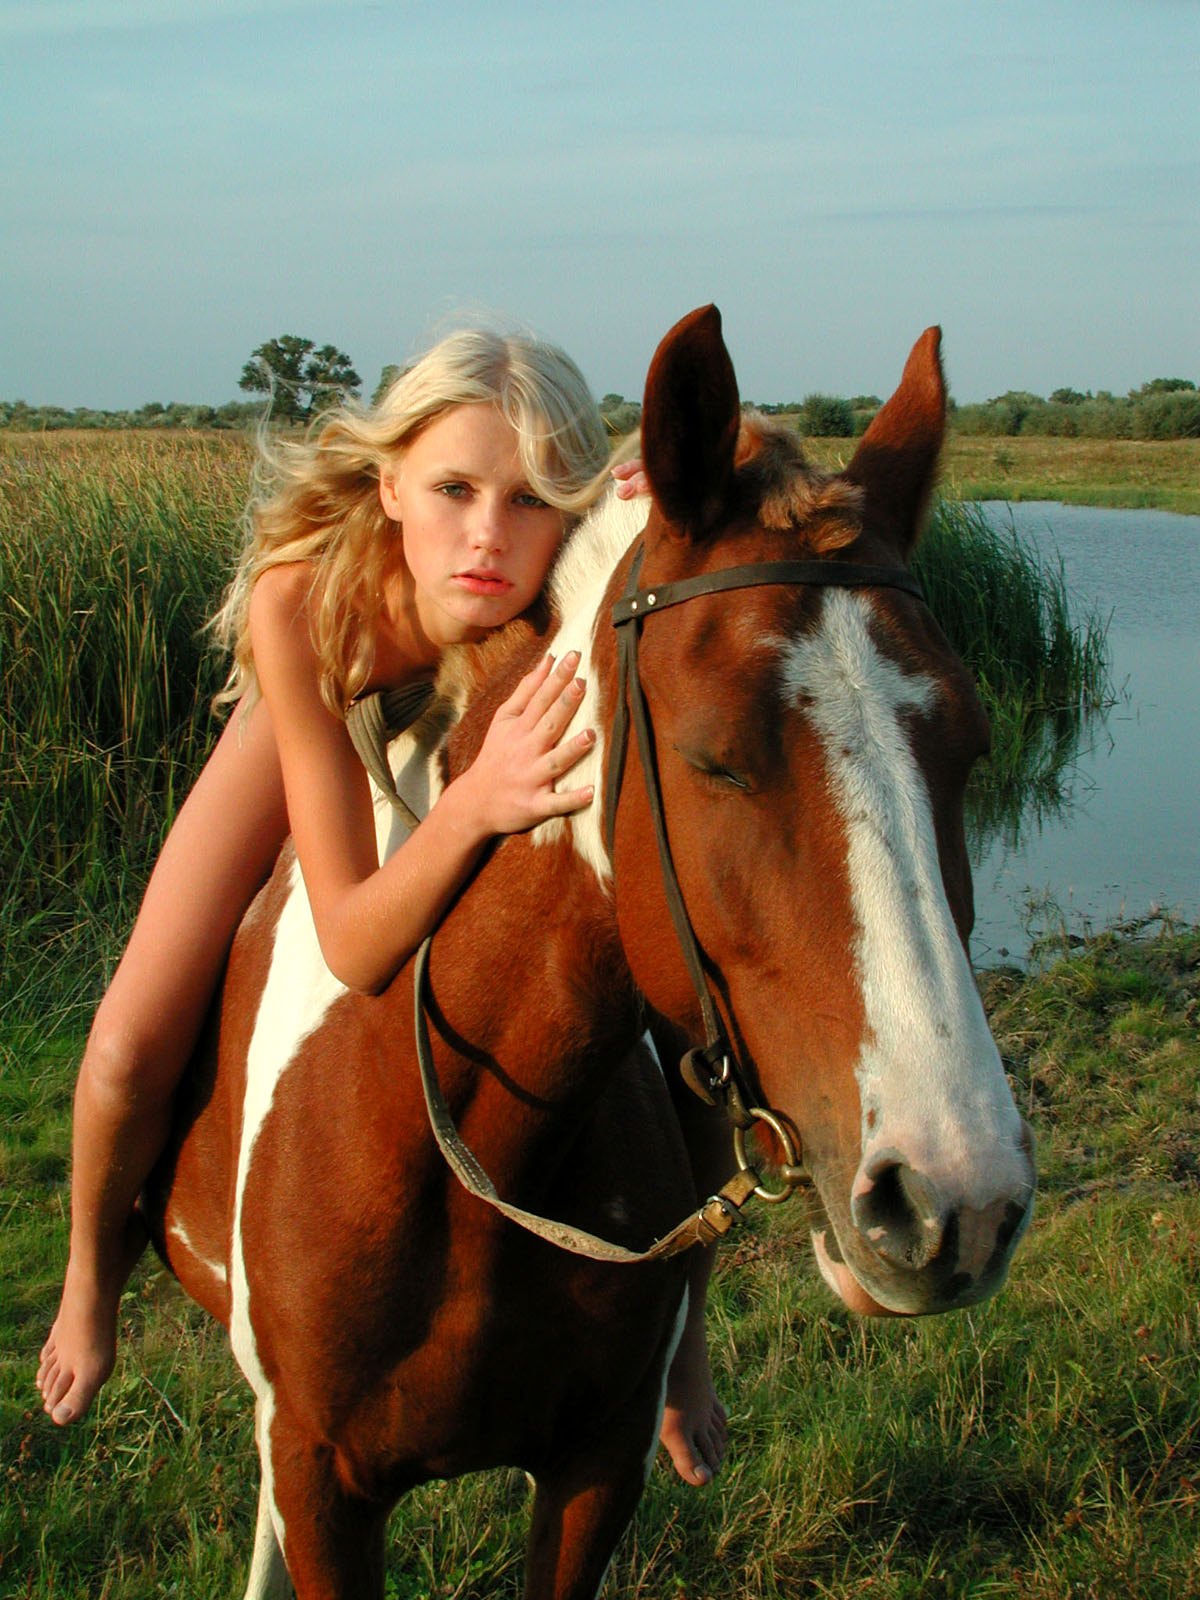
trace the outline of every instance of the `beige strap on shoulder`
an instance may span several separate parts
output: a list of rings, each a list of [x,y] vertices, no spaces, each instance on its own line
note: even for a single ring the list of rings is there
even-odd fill
[[[378,691],[353,701],[346,712],[346,726],[355,750],[375,784],[399,813],[410,830],[416,827],[420,819],[399,794],[387,756],[389,742],[418,721],[433,700],[434,690],[432,682],[422,681],[394,689]]]

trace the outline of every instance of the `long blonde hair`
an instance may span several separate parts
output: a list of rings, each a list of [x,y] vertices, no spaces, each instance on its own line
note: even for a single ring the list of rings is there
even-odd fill
[[[366,681],[372,665],[373,631],[384,581],[402,556],[400,539],[379,501],[380,473],[427,424],[456,405],[493,403],[517,431],[522,464],[534,493],[563,512],[569,528],[596,498],[607,480],[608,443],[603,421],[578,368],[559,347],[528,337],[465,329],[442,340],[395,381],[371,408],[351,401],[321,420],[305,441],[271,440],[264,428],[247,517],[249,540],[212,629],[234,658],[218,703],[256,697],[257,685],[248,627],[250,597],[256,579],[271,566],[305,560],[312,564],[312,627],[322,700],[339,716]]]

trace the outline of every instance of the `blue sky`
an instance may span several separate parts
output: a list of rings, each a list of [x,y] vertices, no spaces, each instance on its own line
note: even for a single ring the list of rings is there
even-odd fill
[[[240,366],[258,342],[289,331],[346,349],[371,390],[384,362],[403,361],[462,320],[517,321],[563,343],[596,390],[638,395],[657,339],[687,309],[715,299],[746,398],[888,392],[912,340],[930,321],[943,323],[952,390],[964,402],[1015,388],[1127,389],[1153,376],[1200,376],[1200,0],[741,0],[585,0],[0,0],[0,398],[103,407],[237,398]]]

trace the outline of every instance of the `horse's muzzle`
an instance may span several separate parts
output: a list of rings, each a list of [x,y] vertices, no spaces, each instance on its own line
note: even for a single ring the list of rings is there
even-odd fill
[[[846,1226],[837,1226],[837,1207],[831,1208],[837,1236],[813,1235],[819,1263],[827,1281],[851,1308],[869,1313],[926,1314],[967,1306],[989,1297],[1003,1285],[1015,1246],[1030,1220],[1035,1187],[1032,1131],[1022,1119],[1016,1148],[994,1153],[989,1166],[996,1180],[989,1186],[979,1172],[934,1174],[914,1168],[895,1150],[877,1149],[866,1159],[853,1180]]]

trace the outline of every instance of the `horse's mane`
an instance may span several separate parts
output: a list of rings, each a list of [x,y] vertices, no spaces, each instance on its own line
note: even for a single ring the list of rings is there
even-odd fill
[[[809,465],[798,436],[791,428],[754,411],[743,414],[735,457],[736,481],[746,508],[763,527],[779,531],[795,528],[801,542],[816,554],[828,553],[849,544],[861,531],[861,488],[838,475],[821,471]]]

